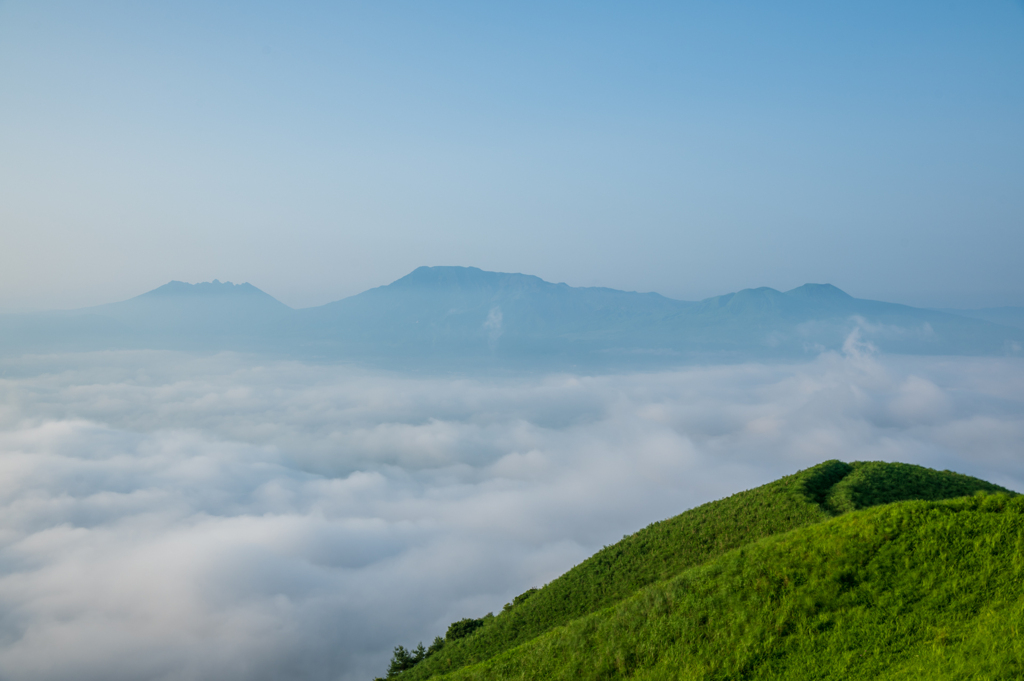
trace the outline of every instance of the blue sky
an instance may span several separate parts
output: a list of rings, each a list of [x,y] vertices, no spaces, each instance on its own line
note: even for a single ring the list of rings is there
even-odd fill
[[[857,296],[936,306],[1024,305],[1024,4],[1011,2],[715,3],[432,3],[59,3],[0,1],[0,310],[73,307],[127,298],[173,279],[248,281],[296,307],[325,303],[398,278],[419,265],[455,264],[524,272],[575,285],[601,285],[694,299],[752,286],[793,287],[809,281],[833,283]]]

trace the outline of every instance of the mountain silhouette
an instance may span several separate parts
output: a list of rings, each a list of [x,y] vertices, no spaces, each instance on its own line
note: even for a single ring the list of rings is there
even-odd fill
[[[196,284],[174,281],[128,300],[75,310],[0,316],[0,351],[57,352],[120,349],[166,349],[196,351],[238,350],[257,351],[280,347],[280,342],[297,312],[249,283],[237,284],[216,281]]]

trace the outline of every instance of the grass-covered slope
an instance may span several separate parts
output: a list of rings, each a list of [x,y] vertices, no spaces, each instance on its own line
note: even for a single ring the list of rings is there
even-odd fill
[[[909,464],[878,462],[855,462],[852,466],[850,472],[829,489],[823,500],[824,506],[829,512],[837,515],[845,512],[898,501],[915,500],[938,500],[970,495],[978,491],[994,492],[1006,490],[998,486],[978,479],[948,471],[939,471]]]
[[[412,668],[399,673],[402,679],[424,679],[488,660],[554,629],[623,601],[649,585],[671,578],[735,549],[774,535],[824,521],[844,511],[905,499],[941,499],[971,494],[977,491],[1001,491],[995,485],[970,477],[901,464],[828,462],[771,483],[701,506],[673,518],[651,525],[603,550],[539,590],[509,606],[496,617],[487,617],[472,635],[449,641]]]
[[[570,623],[483,663],[461,669],[444,679],[847,679],[1024,679],[1024,496],[982,495],[945,501],[908,501],[856,512],[759,541],[646,588],[621,603]]]

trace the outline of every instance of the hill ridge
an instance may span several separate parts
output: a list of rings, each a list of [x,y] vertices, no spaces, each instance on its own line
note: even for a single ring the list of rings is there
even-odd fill
[[[1020,679],[1024,670],[1024,640],[1017,633],[1024,622],[1024,496],[983,494],[937,501],[912,500],[861,509],[759,540],[644,588],[619,603],[568,623],[489,659],[439,676],[445,679],[750,679]]]
[[[611,606],[647,586],[663,581],[751,542],[824,521],[857,509],[912,499],[943,499],[979,492],[1009,492],[1003,488],[969,476],[906,464],[830,460],[767,484],[705,504],[668,519],[650,525],[606,547],[540,589],[524,593],[497,615],[469,621],[477,622],[471,634],[448,641],[449,634],[434,653],[401,673],[403,680],[423,679],[486,661],[551,630]]]

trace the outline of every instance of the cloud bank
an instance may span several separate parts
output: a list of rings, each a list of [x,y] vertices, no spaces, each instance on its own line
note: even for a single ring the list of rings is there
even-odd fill
[[[965,472],[1024,492],[1024,360],[878,357],[851,341],[843,354],[828,353],[804,364],[712,366],[657,373],[598,376],[553,375],[509,378],[421,377],[221,355],[205,357],[149,352],[23,358],[0,365],[0,677],[6,679],[367,679],[384,671],[392,646],[428,642],[454,620],[498,610],[517,593],[546,582],[603,546],[651,522],[830,458],[898,460]]]

